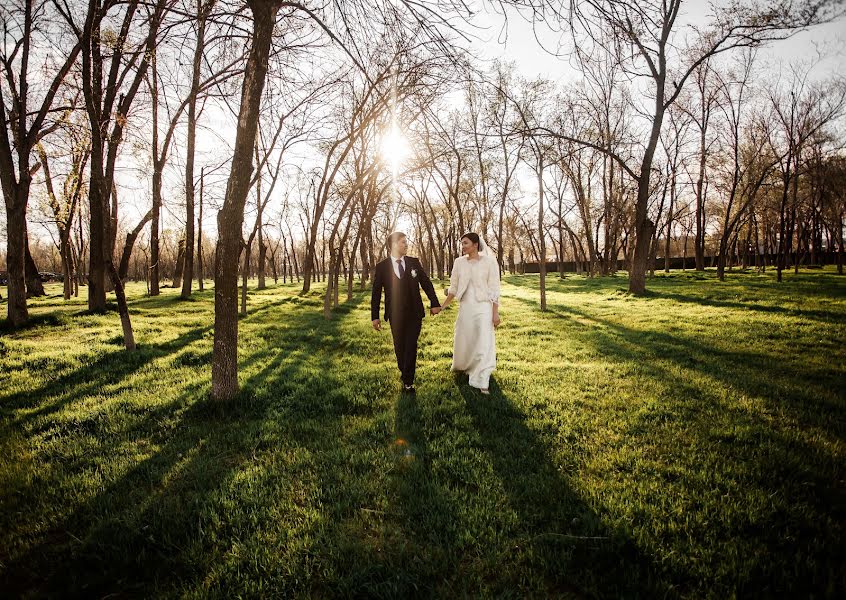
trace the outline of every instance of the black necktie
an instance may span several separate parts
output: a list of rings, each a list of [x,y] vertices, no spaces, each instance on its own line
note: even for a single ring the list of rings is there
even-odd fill
[[[404,277],[405,271],[402,259],[397,259],[398,268],[400,280]]]

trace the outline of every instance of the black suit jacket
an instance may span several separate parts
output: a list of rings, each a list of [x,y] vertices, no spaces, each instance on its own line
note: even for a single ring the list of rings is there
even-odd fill
[[[420,293],[421,286],[429,299],[432,307],[441,307],[439,301],[431,281],[418,259],[414,257],[406,256],[404,277],[400,280],[395,274],[391,258],[387,258],[376,265],[374,275],[371,300],[371,320],[379,319],[379,312],[383,288],[385,293],[385,321],[396,320],[421,319],[426,315]]]

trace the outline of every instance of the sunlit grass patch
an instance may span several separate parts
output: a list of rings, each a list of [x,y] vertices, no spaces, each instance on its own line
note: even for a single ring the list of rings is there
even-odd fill
[[[490,397],[483,397],[449,371],[455,309],[423,321],[416,396],[402,395],[389,332],[370,328],[368,291],[359,291],[328,321],[323,318],[321,285],[302,296],[296,283],[250,292],[248,315],[239,320],[240,397],[223,406],[209,399],[214,307],[211,288],[184,302],[172,288],[155,298],[145,297],[143,283],[128,286],[138,352],[122,351],[117,314],[88,315],[84,297],[65,304],[56,294],[32,302],[33,326],[0,336],[0,587],[21,595],[306,596],[732,597],[839,596],[846,588],[839,554],[843,529],[844,483],[846,284],[830,271],[788,275],[780,286],[771,275],[735,274],[719,283],[712,272],[659,274],[641,299],[626,293],[626,278],[548,277],[548,312],[540,313],[537,276],[505,276],[496,371]]]

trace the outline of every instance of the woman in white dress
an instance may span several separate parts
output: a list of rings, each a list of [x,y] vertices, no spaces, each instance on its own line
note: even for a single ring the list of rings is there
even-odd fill
[[[466,372],[469,376],[469,384],[485,394],[489,394],[489,378],[496,365],[495,329],[500,324],[499,307],[500,281],[497,260],[486,253],[478,234],[468,233],[461,238],[463,256],[456,259],[452,270],[447,298],[441,307],[445,309],[455,298],[460,301],[459,313],[455,324],[454,345],[452,370]]]

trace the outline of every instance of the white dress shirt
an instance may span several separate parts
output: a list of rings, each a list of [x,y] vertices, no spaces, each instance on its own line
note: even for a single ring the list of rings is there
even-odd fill
[[[404,270],[407,272],[406,256],[396,257],[392,255],[391,260],[394,272],[396,274],[397,278],[401,278],[398,261],[401,261]]]

